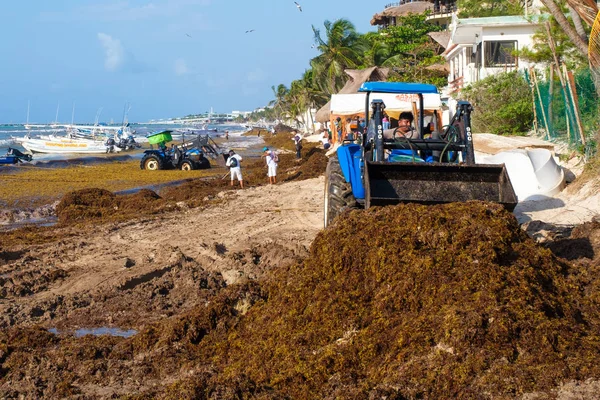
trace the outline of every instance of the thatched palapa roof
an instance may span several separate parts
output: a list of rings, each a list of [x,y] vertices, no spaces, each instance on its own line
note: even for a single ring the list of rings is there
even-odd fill
[[[427,34],[432,38],[432,39],[438,43],[445,49],[447,48],[450,40],[451,35],[451,31],[442,31],[440,32],[431,32]]]
[[[374,15],[370,22],[372,26],[373,25],[381,25],[390,17],[405,16],[409,14],[421,14],[428,10],[433,8],[433,4],[429,2],[425,1],[417,1],[414,2],[403,4],[399,6],[391,7],[387,8],[382,12]]]
[[[450,69],[449,65],[446,63],[442,64],[435,64],[425,67],[425,69],[433,71],[439,71],[443,72],[447,74],[449,73]]]
[[[372,67],[360,70],[345,70],[344,72],[350,77],[344,86],[339,92],[339,94],[346,94],[357,93],[359,88],[364,82],[371,81],[386,81],[389,73],[389,68]],[[330,102],[327,102],[324,106],[319,109],[316,115],[317,122],[325,122],[329,121],[330,113]]]

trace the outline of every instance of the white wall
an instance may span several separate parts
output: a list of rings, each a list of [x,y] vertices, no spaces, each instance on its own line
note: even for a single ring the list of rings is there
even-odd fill
[[[470,52],[470,45],[460,44],[446,56],[450,66],[450,72],[448,78],[449,84],[462,77],[463,78],[462,85],[463,87],[494,74],[513,70],[529,68],[530,63],[518,57],[516,66],[485,67],[484,59],[485,55],[485,43],[493,41],[517,41],[517,50],[521,50],[526,47],[532,48],[533,42],[533,34],[537,27],[534,25],[520,25],[518,26],[487,26],[482,27],[481,50],[478,55],[480,63],[479,70],[475,63],[471,63],[471,55],[466,53]]]

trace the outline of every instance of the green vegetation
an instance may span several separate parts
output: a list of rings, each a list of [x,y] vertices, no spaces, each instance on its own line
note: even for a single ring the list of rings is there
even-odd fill
[[[336,93],[341,89],[347,79],[344,73],[344,69],[357,69],[363,64],[364,54],[368,49],[368,45],[363,35],[359,34],[351,22],[344,19],[340,19],[333,22],[327,21],[324,22],[325,32],[325,38],[322,38],[320,30],[313,26],[314,40],[321,54],[311,60],[311,66],[314,72],[313,81],[322,91],[328,95]]]
[[[553,17],[549,16],[547,21],[549,25],[550,33],[555,46],[555,51],[558,61],[565,64],[569,70],[579,69],[588,66],[588,59],[584,55],[577,51],[576,47]],[[518,52],[518,56],[523,59],[544,65],[552,64],[555,60],[551,49],[546,26],[543,24],[535,33],[533,37],[534,45],[530,48],[526,47]]]
[[[523,15],[523,1],[519,0],[458,0],[457,5],[459,9],[459,18],[468,18],[513,15]]]
[[[536,99],[536,107],[540,126],[548,125],[548,137],[552,140],[557,139],[567,142],[588,160],[593,160],[597,148],[598,118],[600,111],[598,105],[599,91],[594,82],[594,72],[589,65],[588,53],[580,51],[579,47],[560,23],[561,14],[568,24],[573,26],[579,36],[587,43],[590,30],[589,26],[582,23],[581,19],[575,11],[571,13],[565,0],[555,2],[556,11],[543,9],[547,16],[546,20],[533,36],[534,44],[529,48],[522,48],[517,55],[522,59],[535,62],[538,70],[542,69],[546,79],[538,80],[538,87],[541,99]],[[577,101],[582,122],[583,134],[574,123],[575,111],[572,106],[573,101],[568,91],[564,89],[558,73],[562,74],[562,64],[573,73],[577,96]],[[542,107],[541,101],[545,110],[546,121],[541,117]],[[587,141],[585,146],[581,140],[581,134],[586,136]],[[552,49],[549,36],[553,39],[554,49]],[[589,164],[588,168],[598,162]]]
[[[389,81],[401,81],[430,83],[440,87],[447,84],[447,76],[445,72],[426,69],[432,65],[445,63],[444,57],[439,54],[441,50],[440,46],[428,36],[428,33],[442,30],[442,27],[426,22],[426,14],[413,14],[397,18],[398,26],[391,26],[378,32],[370,32],[365,35],[367,40],[370,44],[370,52],[365,55],[370,65],[378,65],[391,68]]]
[[[475,111],[472,115],[472,124],[474,132],[482,132],[498,134],[522,134],[527,132],[531,129],[533,121],[533,105],[530,87],[520,72],[514,71],[490,76],[464,89],[460,94],[474,106]]]

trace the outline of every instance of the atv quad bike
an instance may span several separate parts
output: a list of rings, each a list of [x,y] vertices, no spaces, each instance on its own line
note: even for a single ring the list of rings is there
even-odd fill
[[[151,145],[157,144],[159,149],[151,149],[145,151],[140,164],[140,169],[153,170],[178,169],[186,171],[200,169],[207,169],[211,167],[209,160],[204,157],[204,153],[198,147],[187,146],[185,142],[179,147],[167,148],[166,143],[172,141],[171,131],[162,131],[148,136],[148,140]]]
[[[517,198],[504,165],[476,164],[470,123],[471,105],[464,101],[458,102],[457,112],[446,127],[440,127],[427,139],[424,121],[424,94],[438,94],[437,88],[433,85],[414,83],[386,82],[365,82],[358,91],[365,94],[365,116],[367,129],[359,134],[359,144],[345,141],[330,159],[326,170],[324,212],[324,226],[328,226],[339,214],[348,209],[390,205],[402,202],[412,202],[424,204],[434,204],[475,200],[497,202],[512,211],[517,203]],[[418,129],[408,137],[401,135],[396,129],[384,132],[382,120],[386,106],[382,100],[386,94],[392,94],[396,97],[407,97],[414,100],[412,110],[416,111],[418,102]]]

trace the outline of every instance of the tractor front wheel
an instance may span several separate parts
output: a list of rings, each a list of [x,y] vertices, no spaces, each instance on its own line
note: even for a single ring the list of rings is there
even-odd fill
[[[194,170],[194,165],[192,161],[188,160],[184,160],[181,165],[181,170],[184,171],[189,171]]]
[[[326,171],[325,178],[324,207],[324,226],[327,227],[339,215],[345,210],[358,208],[358,204],[353,194],[351,184],[345,181],[337,156],[332,156],[329,160]]]

